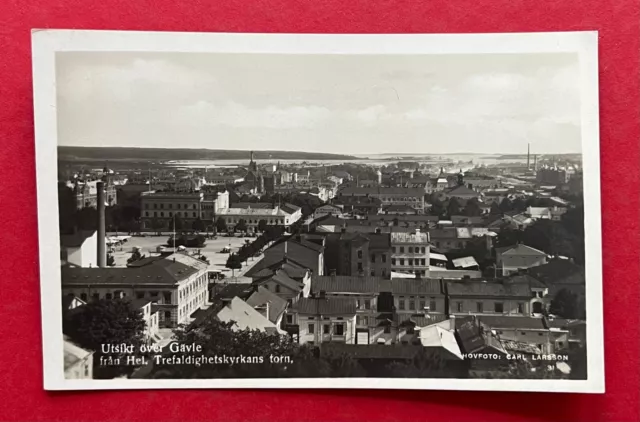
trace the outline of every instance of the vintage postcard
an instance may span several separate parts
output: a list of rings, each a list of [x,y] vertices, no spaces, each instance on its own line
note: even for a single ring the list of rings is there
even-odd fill
[[[360,388],[604,392],[597,44],[596,32],[442,35],[285,35],[33,30],[33,65],[45,388],[50,390],[173,388]]]

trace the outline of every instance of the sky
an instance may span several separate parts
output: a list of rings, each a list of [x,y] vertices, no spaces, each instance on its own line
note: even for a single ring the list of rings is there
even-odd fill
[[[233,149],[244,150],[282,150],[352,154],[409,153],[525,153],[529,142],[532,153],[549,154],[581,152],[579,67],[578,56],[573,54],[381,55],[295,55],[269,54],[66,52],[56,55],[56,72],[59,145],[86,146]]]

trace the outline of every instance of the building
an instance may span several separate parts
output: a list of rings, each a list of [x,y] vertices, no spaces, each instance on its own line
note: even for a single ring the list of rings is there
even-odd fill
[[[132,308],[140,311],[145,322],[144,337],[150,342],[156,342],[162,340],[159,334],[160,323],[159,325],[160,316],[157,307],[155,307],[150,298],[144,298],[140,299],[135,299],[131,300],[130,305]]]
[[[292,305],[289,311],[291,318],[291,325],[297,326],[299,344],[315,344],[335,342],[349,344],[354,344],[356,340],[356,299],[339,297],[326,297],[321,294],[316,297],[302,298]]]
[[[276,206],[272,208],[230,208],[217,210],[218,217],[223,219],[229,228],[234,229],[242,219],[247,227],[247,231],[254,232],[259,230],[258,228],[260,221],[264,220],[267,225],[277,225],[289,227],[301,218],[301,208],[290,204],[286,204],[282,206]]]
[[[487,244],[489,251],[492,245],[491,238],[497,234],[483,227],[442,227],[429,230],[429,235],[430,241],[437,251],[444,253],[465,249],[470,241],[475,238],[483,238]]]
[[[349,196],[341,196],[339,195],[334,198],[333,203],[335,205],[341,206],[343,210],[343,213],[350,213],[358,215],[362,215],[379,214],[382,209],[382,202],[380,199],[373,197]]]
[[[288,301],[269,290],[259,285],[248,297],[247,299],[243,299],[247,304],[251,306],[274,324],[279,327],[283,321],[283,317],[288,305]]]
[[[373,276],[387,278],[391,276],[391,250],[390,235],[382,233],[332,233],[326,235],[326,244],[325,255],[327,271],[329,275],[358,276]]]
[[[347,187],[339,191],[338,196],[362,198],[372,198],[379,199],[383,206],[394,205],[405,205],[415,209],[419,213],[423,213],[425,209],[425,201],[424,199],[425,193],[424,189],[416,188],[392,187]]]
[[[169,231],[173,230],[175,221],[179,220],[177,230],[187,229],[191,231],[194,220],[202,220],[206,226],[212,226],[217,215],[229,207],[229,192],[206,193],[202,191],[194,191],[192,192],[142,192],[141,197],[141,218],[143,230],[162,230]]]
[[[428,320],[441,320],[446,318],[446,298],[441,280],[437,279],[423,279],[395,278],[391,280],[391,291],[393,295],[395,310],[402,322],[410,317],[424,317]]]
[[[126,267],[87,268],[73,267],[62,267],[62,296],[72,294],[84,301],[120,298],[149,299],[159,313],[159,327],[174,327],[178,324],[190,322],[192,313],[208,304],[208,293],[207,264],[184,254],[178,253],[173,255],[144,258]]]
[[[551,354],[556,353],[557,349],[561,349],[565,347],[567,330],[550,330],[545,323],[544,318],[538,317],[506,316],[477,316],[478,321],[493,330],[501,341],[507,341],[523,343],[536,346],[540,350],[542,354]]]
[[[81,209],[86,207],[97,208],[98,192],[98,183],[103,180],[85,180],[75,179],[72,181],[67,181],[66,186],[72,190],[75,200],[77,209]],[[109,181],[109,182],[104,185],[106,206],[112,206],[117,204],[117,196],[116,185],[115,185]]]
[[[341,218],[343,214],[343,207],[338,205],[330,204],[325,204],[320,206],[314,210],[313,218],[316,219],[327,216],[335,216]]]
[[[325,271],[325,251],[324,240],[320,243],[310,241],[300,235],[295,235],[283,238],[275,242],[268,248],[264,252],[264,259],[268,259],[272,262],[285,259],[297,264],[303,268],[308,269],[312,275],[323,275]]]
[[[419,228],[412,233],[401,233],[395,232],[390,234],[392,255],[391,256],[391,271],[398,272],[412,273],[421,276],[428,276],[430,264],[429,252],[429,234],[421,232]]]
[[[544,252],[522,244],[518,244],[513,246],[500,248],[496,248],[496,264],[498,268],[500,268],[503,276],[507,276],[511,274],[516,273],[520,270],[542,265],[547,264],[547,254]]]
[[[561,333],[566,333],[565,337],[559,336],[556,340],[556,350],[574,350],[578,348],[586,346],[586,320],[555,318],[549,317],[545,318],[546,325],[551,331],[555,331]]]
[[[463,200],[478,199],[481,197],[480,193],[463,185],[459,185],[451,188],[448,188],[442,191],[446,199],[454,198]]]
[[[64,336],[63,343],[64,371],[65,379],[93,379],[93,356],[94,352],[80,347],[72,342],[67,336]]]
[[[222,322],[233,323],[231,328],[233,331],[252,330],[256,330],[275,335],[285,335],[286,333],[256,309],[237,297],[235,297],[224,306],[215,316]]]
[[[273,293],[291,304],[301,297],[307,297],[309,294],[310,284],[306,284],[292,278],[284,270],[276,270],[276,271],[268,275],[261,277],[255,277],[253,283],[254,287],[262,288]]]
[[[577,296],[579,317],[584,318],[586,309],[585,294],[585,273],[584,268],[577,265],[566,259],[555,258],[549,261],[546,264],[529,268],[527,272],[532,277],[540,281],[549,288],[548,294],[552,299],[557,295],[560,290],[565,289]]]
[[[547,185],[551,185],[555,186],[564,184],[569,181],[569,175],[565,169],[560,168],[553,166],[545,166],[537,171],[536,175],[536,179],[539,184]]]
[[[531,291],[528,285],[522,284],[505,284],[497,282],[491,282],[472,280],[464,280],[462,281],[446,281],[446,293],[448,300],[448,313],[454,315],[467,315],[471,314],[482,315],[486,314],[493,315],[509,315],[530,316],[530,309]]]
[[[60,236],[61,250],[61,261],[63,265],[82,267],[86,268],[98,266],[98,238],[96,229],[91,231],[78,231],[72,234]],[[103,239],[105,247],[106,249],[106,240]]]
[[[67,312],[87,304],[86,302],[71,294],[62,297],[62,306],[63,314],[67,313]]]

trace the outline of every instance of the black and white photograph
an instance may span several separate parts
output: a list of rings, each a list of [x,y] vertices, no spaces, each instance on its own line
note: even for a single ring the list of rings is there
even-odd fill
[[[276,35],[44,30],[33,33],[33,57],[45,388],[53,390],[164,388],[360,388],[604,392],[597,49],[596,32],[441,35]]]

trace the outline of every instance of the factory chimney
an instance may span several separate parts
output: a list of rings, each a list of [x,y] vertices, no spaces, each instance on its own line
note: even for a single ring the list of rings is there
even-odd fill
[[[98,211],[97,232],[97,266],[102,268],[106,267],[106,245],[105,222],[105,199],[104,182],[100,181],[97,184],[97,207]]]
[[[528,142],[527,153],[527,169],[530,169],[530,145]]]

